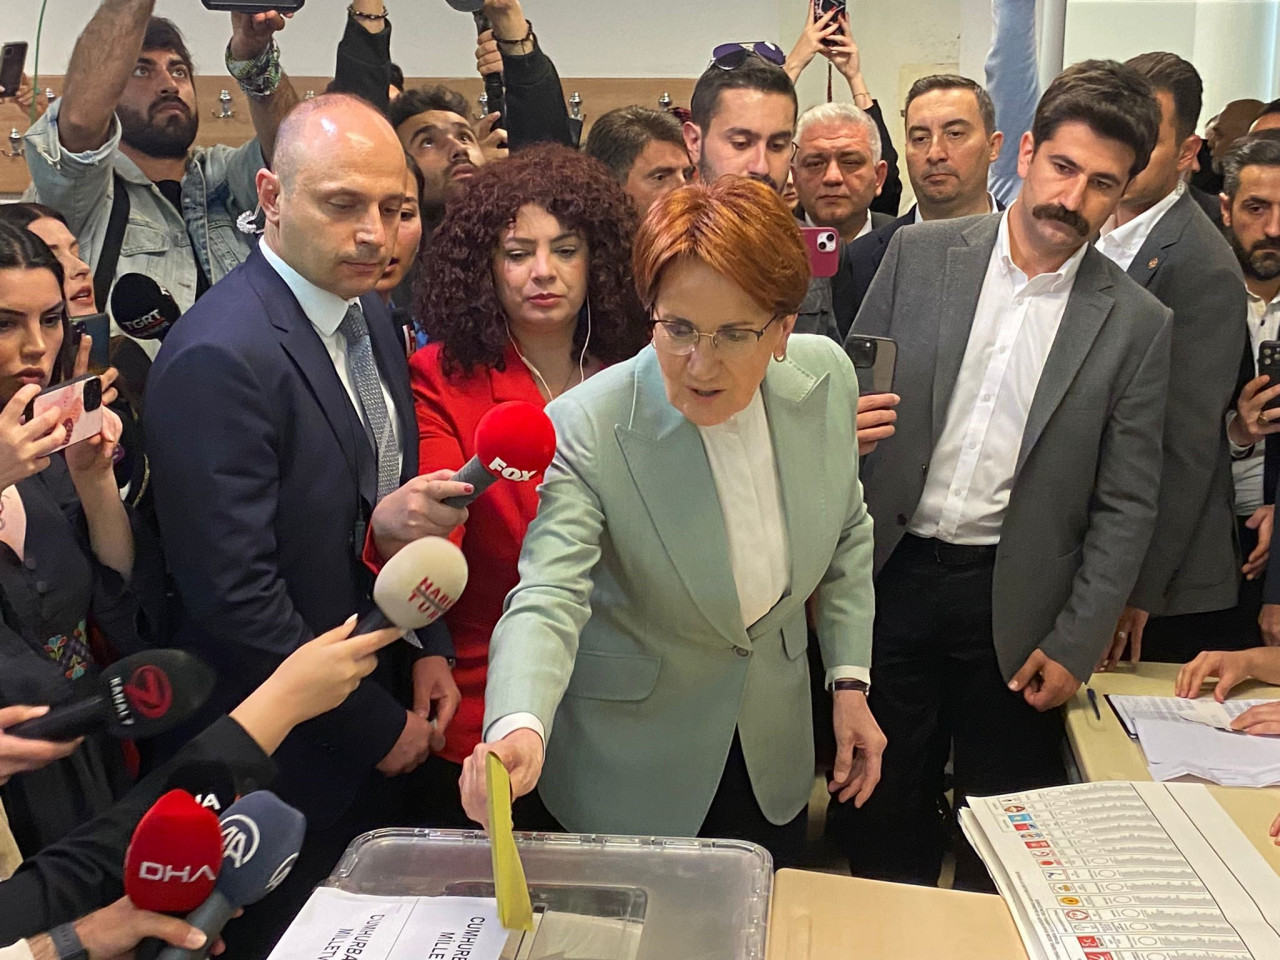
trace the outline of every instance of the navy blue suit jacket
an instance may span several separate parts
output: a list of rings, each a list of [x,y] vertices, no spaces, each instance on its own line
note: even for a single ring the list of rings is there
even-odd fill
[[[201,656],[219,671],[219,683],[198,724],[232,708],[300,645],[370,606],[371,575],[360,559],[365,529],[376,496],[376,456],[325,347],[285,282],[255,248],[249,259],[216,285],[172,328],[149,376],[146,429],[163,543],[180,599],[175,645]],[[280,796],[305,813],[312,828],[335,822],[403,731],[411,688],[411,648],[398,642],[382,652],[380,667],[340,707],[297,728],[278,751]],[[404,351],[385,306],[372,294],[362,300],[379,370],[395,401],[403,447],[402,483],[417,474],[417,431]]]

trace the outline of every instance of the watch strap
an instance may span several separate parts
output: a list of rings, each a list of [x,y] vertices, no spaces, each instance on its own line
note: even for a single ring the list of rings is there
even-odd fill
[[[59,960],[88,960],[88,953],[81,941],[72,923],[65,923],[49,930],[48,935],[52,942]]]
[[[852,691],[859,692],[866,694],[869,689],[869,685],[865,682],[858,679],[846,678],[833,681],[832,686],[832,691]]]

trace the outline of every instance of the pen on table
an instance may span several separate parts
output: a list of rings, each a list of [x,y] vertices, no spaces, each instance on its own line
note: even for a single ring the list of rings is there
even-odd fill
[[[1096,719],[1100,721],[1101,717],[1098,705],[1096,692],[1090,687],[1086,687],[1086,692],[1089,703]]]

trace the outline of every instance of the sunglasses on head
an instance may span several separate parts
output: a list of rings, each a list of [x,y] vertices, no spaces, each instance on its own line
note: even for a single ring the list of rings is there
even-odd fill
[[[724,70],[734,70],[741,66],[750,56],[754,56],[780,67],[786,63],[786,55],[778,45],[769,42],[757,41],[755,42],[738,42],[723,44],[714,48],[712,55],[712,63],[717,67]]]

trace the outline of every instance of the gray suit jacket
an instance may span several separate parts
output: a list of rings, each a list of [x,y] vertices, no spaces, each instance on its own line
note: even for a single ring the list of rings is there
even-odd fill
[[[1187,191],[1156,224],[1126,272],[1173,311],[1171,371],[1164,432],[1164,453],[1156,529],[1131,597],[1131,604],[1154,615],[1175,615],[1225,609],[1236,605],[1241,563],[1236,536],[1229,446],[1223,425],[1226,411],[1233,407],[1241,358],[1247,339],[1245,320],[1247,297],[1239,264],[1226,241]]]
[[[1082,679],[1089,677],[1132,590],[1154,528],[1161,461],[1161,435],[1169,369],[1171,312],[1130,280],[1092,246],[1086,251],[1034,397],[1021,446],[996,558],[992,596],[994,645],[1003,673],[1008,680],[1037,647]],[[896,233],[853,326],[853,333],[890,337],[897,340],[898,432],[867,457],[862,471],[866,500],[875,522],[877,573],[894,551],[918,505],[935,445],[945,423],[1002,214],[910,225]]]
[[[832,278],[813,277],[806,297],[798,311],[794,332],[826,335],[842,343],[834,308],[832,289]],[[870,214],[873,231],[894,222],[893,215],[871,210]],[[848,254],[849,244],[840,244],[842,264]]]

